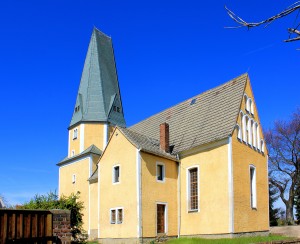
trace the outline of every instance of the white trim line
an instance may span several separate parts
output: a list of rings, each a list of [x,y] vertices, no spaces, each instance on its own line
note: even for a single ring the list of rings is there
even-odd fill
[[[105,149],[108,142],[108,124],[104,123],[106,124],[103,124],[103,152],[104,150]]]
[[[140,238],[142,234],[141,231],[142,214],[141,203],[141,162],[140,149],[136,149],[136,183],[137,189],[136,187],[137,195],[137,238]]]
[[[74,161],[71,161],[61,166],[58,167],[63,168],[72,164],[74,164],[86,159],[90,157],[91,156],[85,156],[85,157],[78,159]]]
[[[84,136],[85,132],[84,134],[85,129],[85,125],[84,124],[80,124],[80,153],[84,151]]]
[[[232,149],[232,137],[229,137],[228,140],[228,189],[229,207],[229,233],[234,233],[234,200],[233,181],[233,168]]]
[[[69,158],[71,154],[70,147],[70,143],[71,139],[70,141],[71,135],[71,130],[69,130],[68,137],[68,156]]]
[[[98,207],[97,205],[98,213],[98,238],[100,238],[100,198],[101,200],[100,195],[100,163],[98,163]]]
[[[88,206],[88,235],[92,234],[91,233],[91,205],[90,207],[91,203],[91,199],[90,188],[90,183],[87,184],[89,184],[88,191],[88,197],[89,201]]]

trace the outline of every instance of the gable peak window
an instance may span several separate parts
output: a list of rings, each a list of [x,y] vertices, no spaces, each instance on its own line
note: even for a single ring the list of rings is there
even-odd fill
[[[120,166],[118,165],[119,166],[114,166],[113,169],[113,183],[119,183],[120,181]]]

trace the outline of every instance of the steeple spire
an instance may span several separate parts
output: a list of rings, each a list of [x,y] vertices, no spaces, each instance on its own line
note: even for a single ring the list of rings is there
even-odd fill
[[[84,65],[79,88],[72,118],[70,123],[70,127],[80,122],[102,122],[125,127],[125,122],[119,86],[114,55],[111,38],[95,28],[94,29],[90,41]]]

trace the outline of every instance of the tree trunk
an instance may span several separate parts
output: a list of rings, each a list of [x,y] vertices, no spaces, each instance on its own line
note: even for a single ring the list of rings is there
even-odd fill
[[[287,224],[294,224],[294,219],[293,208],[293,204],[291,204],[288,202],[287,201],[286,208],[286,220]]]

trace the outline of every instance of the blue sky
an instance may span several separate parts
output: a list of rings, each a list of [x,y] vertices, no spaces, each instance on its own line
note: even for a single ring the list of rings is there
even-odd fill
[[[58,189],[58,170],[56,163],[67,155],[67,128],[71,118],[89,40],[94,26],[111,36],[113,40],[124,109],[127,125],[131,125],[164,109],[225,82],[245,72],[249,73],[261,122],[265,129],[271,126],[276,119],[287,119],[299,104],[299,95],[300,85],[299,78],[300,56],[300,42],[284,44],[282,40],[288,37],[286,29],[294,26],[296,14],[273,23],[268,28],[244,29],[227,29],[223,27],[236,25],[227,15],[224,9],[224,4],[238,13],[246,20],[257,21],[276,13],[291,4],[294,1],[240,0],[203,1],[193,0],[110,1],[91,0],[87,1],[24,1],[0,1],[0,55],[1,93],[0,148],[1,154],[0,191],[12,205],[27,201],[37,193],[41,194]]]

